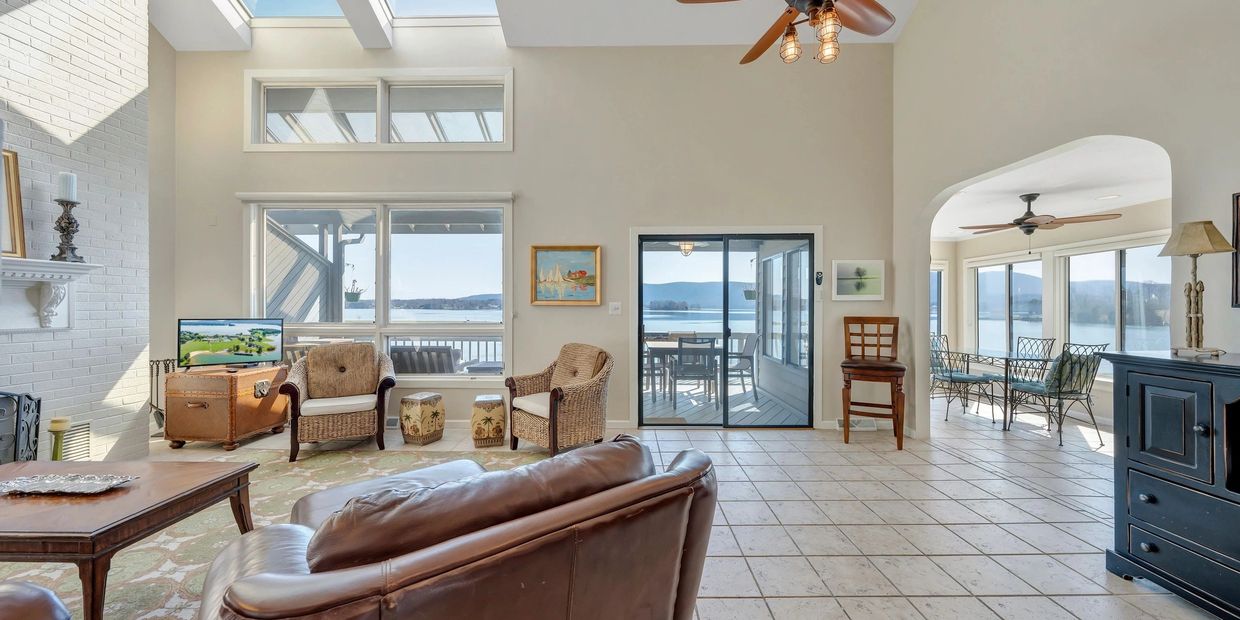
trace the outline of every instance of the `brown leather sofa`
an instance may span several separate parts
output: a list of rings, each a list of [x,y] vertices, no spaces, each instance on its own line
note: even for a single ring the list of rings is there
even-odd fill
[[[289,523],[252,530],[229,545],[213,563],[204,583],[199,619],[388,619],[617,619],[644,618],[692,619],[716,502],[716,479],[710,459],[694,449],[680,453],[663,472],[656,472],[649,451],[633,437],[624,436],[513,470],[486,472],[473,461],[457,461],[385,478],[348,485],[305,496],[294,505]]]
[[[8,619],[49,620],[70,620],[71,616],[65,606],[50,590],[27,582],[13,581],[2,581],[0,585],[0,618]]]

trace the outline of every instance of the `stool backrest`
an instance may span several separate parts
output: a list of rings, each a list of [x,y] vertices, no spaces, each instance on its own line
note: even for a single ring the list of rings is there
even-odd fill
[[[899,317],[855,316],[845,316],[844,321],[845,351],[845,359],[895,360],[897,356],[898,342]]]

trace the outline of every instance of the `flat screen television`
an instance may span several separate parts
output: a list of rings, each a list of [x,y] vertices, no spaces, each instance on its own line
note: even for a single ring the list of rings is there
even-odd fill
[[[245,365],[263,362],[279,362],[283,356],[283,319],[179,319],[178,324],[178,339],[179,347],[177,365],[184,368],[211,365]]]

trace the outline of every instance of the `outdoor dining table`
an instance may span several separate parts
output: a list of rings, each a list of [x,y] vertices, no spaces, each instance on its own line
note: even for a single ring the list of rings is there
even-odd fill
[[[951,351],[950,355],[961,356],[968,361],[970,365],[979,364],[1003,369],[1003,402],[1002,406],[1003,420],[1002,430],[1009,431],[1016,415],[1009,405],[1013,370],[1023,367],[1040,367],[1044,370],[1052,358],[1014,352],[1007,352],[983,349],[960,351]]]
[[[654,363],[656,357],[662,359],[664,368],[678,352],[679,342],[675,340],[646,340],[645,344],[647,348],[647,377],[651,379],[651,389],[652,399],[657,398],[659,383],[654,381]],[[705,354],[719,356],[724,353],[724,349],[718,345],[717,342],[709,348],[701,347],[691,349],[694,354]],[[727,368],[726,364],[718,363],[720,378],[716,385],[716,398],[718,400],[720,385],[726,383],[726,376]],[[675,385],[670,390],[675,399]],[[668,388],[664,386],[666,392]]]

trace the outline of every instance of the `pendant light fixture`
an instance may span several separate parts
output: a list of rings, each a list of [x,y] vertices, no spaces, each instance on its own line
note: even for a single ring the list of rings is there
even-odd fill
[[[793,63],[801,57],[802,52],[795,26],[790,24],[785,30],[780,48],[780,56],[784,63],[789,64]]]

